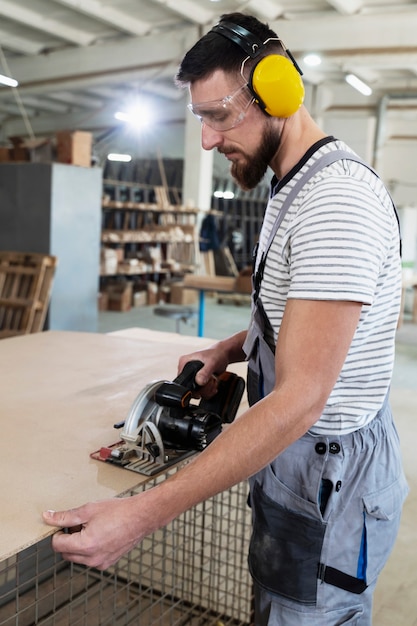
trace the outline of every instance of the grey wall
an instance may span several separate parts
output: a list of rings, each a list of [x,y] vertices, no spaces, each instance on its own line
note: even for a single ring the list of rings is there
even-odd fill
[[[58,263],[53,285],[47,325],[48,329],[63,330],[97,331],[97,307],[100,243],[102,172],[99,168],[93,169],[61,164],[21,163],[0,163],[0,250],[35,252],[57,255]]]

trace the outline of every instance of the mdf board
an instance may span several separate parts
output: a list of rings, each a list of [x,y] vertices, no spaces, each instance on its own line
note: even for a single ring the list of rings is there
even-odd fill
[[[247,505],[247,485],[242,484],[185,513],[167,527],[150,536],[104,574],[79,566],[65,564],[51,553],[49,536],[55,531],[42,522],[41,512],[48,508],[71,508],[87,501],[136,493],[165,479],[176,467],[151,478],[91,459],[89,453],[119,438],[112,424],[125,418],[134,399],[147,383],[156,379],[171,380],[176,374],[178,355],[212,345],[213,340],[151,331],[147,329],[128,329],[111,335],[67,332],[45,332],[2,340],[0,354],[0,415],[3,427],[0,554],[0,623],[6,626],[76,626],[139,624],[143,626],[166,626],[176,624],[204,624],[214,626],[220,622],[240,626],[249,623],[250,585],[246,559],[251,512]],[[229,368],[244,377],[246,364],[240,363]],[[238,414],[248,406],[244,398]]]
[[[53,530],[42,523],[41,512],[49,508],[60,509],[77,506],[86,501],[100,499],[124,493],[149,478],[90,458],[90,453],[121,438],[112,425],[126,418],[136,396],[152,380],[172,380],[176,375],[179,355],[209,346],[212,340],[151,331],[145,328],[109,335],[79,332],[44,332],[2,340],[0,354],[0,398],[0,416],[3,427],[2,472],[2,531],[0,535],[0,560],[14,554],[51,534]],[[246,364],[234,364],[230,369],[244,375]],[[243,400],[240,411],[247,404]]]
[[[97,327],[97,300],[100,247],[102,172],[100,168],[89,168],[53,163],[0,163],[0,250],[48,254],[58,257],[46,327],[52,330],[68,330],[95,331]]]

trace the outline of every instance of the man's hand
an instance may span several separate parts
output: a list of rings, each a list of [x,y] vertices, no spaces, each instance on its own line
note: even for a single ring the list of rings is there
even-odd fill
[[[47,511],[43,513],[43,519],[47,524],[63,529],[55,534],[52,539],[52,546],[55,551],[60,552],[65,560],[79,563],[102,570],[106,569],[115,563],[121,556],[129,551],[144,537],[145,532],[138,536],[138,519],[132,512],[137,509],[133,501],[141,495],[128,498],[119,498],[86,504],[78,508],[65,511]]]
[[[195,360],[201,361],[205,364],[197,373],[195,379],[196,383],[202,387],[207,386],[201,394],[205,397],[210,397],[216,390],[214,375],[223,373],[227,368],[229,364],[245,360],[245,356],[242,350],[242,346],[246,335],[246,330],[232,336],[225,340],[221,341],[206,349],[181,356],[178,365],[178,374],[182,371],[187,362]]]

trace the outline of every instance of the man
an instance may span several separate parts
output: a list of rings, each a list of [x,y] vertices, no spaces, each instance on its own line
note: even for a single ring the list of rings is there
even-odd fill
[[[190,358],[204,361],[196,382],[209,386],[213,373],[223,372],[230,363],[249,358],[248,390],[251,407],[190,464],[159,486],[131,498],[88,504],[72,511],[44,514],[47,523],[63,527],[82,525],[81,533],[54,535],[53,545],[66,559],[101,568],[108,567],[146,535],[163,526],[185,510],[240,481],[250,478],[250,502],[255,520],[248,561],[255,585],[256,625],[371,625],[372,596],[376,581],[395,540],[407,487],[402,471],[398,439],[387,400],[393,364],[395,333],[400,304],[401,276],[399,232],[394,206],[381,181],[345,144],[328,136],[317,126],[302,103],[304,91],[298,66],[276,34],[254,18],[237,13],[228,14],[185,55],[176,80],[190,89],[192,110],[202,121],[202,146],[208,150],[216,148],[231,162],[232,175],[245,190],[256,186],[270,166],[274,173],[256,258],[251,327],[203,351],[180,358],[180,370]]]

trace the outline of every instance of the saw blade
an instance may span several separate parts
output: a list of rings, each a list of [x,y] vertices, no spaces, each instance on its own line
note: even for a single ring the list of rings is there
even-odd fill
[[[149,421],[157,424],[160,415],[166,408],[155,402],[155,393],[159,387],[167,381],[159,380],[150,383],[140,392],[134,401],[127,416],[123,430],[120,437],[127,443],[136,443],[138,438],[138,434],[144,422]]]

